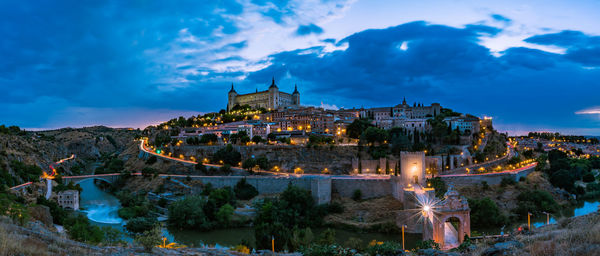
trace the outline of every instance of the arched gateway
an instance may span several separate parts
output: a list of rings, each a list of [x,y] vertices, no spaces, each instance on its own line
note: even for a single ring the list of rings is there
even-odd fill
[[[456,247],[463,242],[465,235],[471,236],[470,227],[470,210],[467,199],[459,194],[451,185],[448,189],[444,196],[444,201],[442,201],[434,212],[434,216],[432,225],[433,231],[432,233],[434,241],[439,244],[442,249],[448,249]]]

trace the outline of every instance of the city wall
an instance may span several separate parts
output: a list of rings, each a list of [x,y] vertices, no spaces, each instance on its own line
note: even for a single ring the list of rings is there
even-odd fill
[[[519,172],[503,173],[496,173],[477,175],[463,176],[441,175],[442,180],[447,184],[451,183],[455,185],[462,186],[474,185],[481,184],[484,180],[489,185],[495,185],[500,184],[503,178],[509,178],[518,182],[521,177],[525,177],[529,174],[535,170],[535,166],[528,168]]]

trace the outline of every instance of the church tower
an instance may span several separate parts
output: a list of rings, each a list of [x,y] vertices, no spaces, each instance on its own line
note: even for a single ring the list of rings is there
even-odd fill
[[[232,82],[231,88],[228,94],[228,102],[227,111],[231,111],[231,110],[236,104],[236,98],[238,94],[237,93],[234,88],[233,84]]]
[[[293,93],[292,94],[293,105],[298,106],[300,105],[300,95],[297,89],[297,85],[295,83],[295,88]]]
[[[269,104],[268,108],[273,109],[277,109],[279,106],[279,90],[276,84],[275,83],[274,78],[273,76],[272,83],[268,90],[269,100]]]

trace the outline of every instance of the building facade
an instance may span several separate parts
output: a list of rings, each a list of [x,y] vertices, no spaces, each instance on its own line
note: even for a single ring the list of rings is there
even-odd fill
[[[79,192],[76,190],[65,190],[67,191],[62,191],[58,193],[58,205],[64,209],[79,210]]]
[[[271,86],[266,91],[256,91],[255,93],[243,94],[238,94],[232,85],[231,89],[228,94],[228,101],[227,110],[230,111],[234,106],[239,105],[241,106],[248,105],[254,108],[276,109],[290,107],[298,107],[300,104],[300,95],[295,85],[295,91],[291,94],[279,91],[279,90],[273,78]]]

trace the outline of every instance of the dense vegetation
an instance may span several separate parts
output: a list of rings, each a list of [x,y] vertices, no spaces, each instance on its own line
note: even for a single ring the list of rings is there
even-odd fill
[[[508,217],[502,213],[496,203],[489,198],[485,197],[480,199],[472,198],[468,199],[469,206],[471,210],[470,219],[473,228],[488,227],[499,227],[503,225],[508,223]]]
[[[293,238],[298,236],[298,232],[306,232],[306,228],[315,227],[321,225],[324,217],[328,212],[330,207],[326,205],[316,205],[310,193],[310,192],[291,185],[276,199],[266,199],[254,205],[258,211],[257,215],[254,221],[256,244],[258,248],[263,249],[271,248],[271,238],[275,236],[275,249],[279,251],[285,249],[292,250],[296,250],[298,243],[293,242]]]

